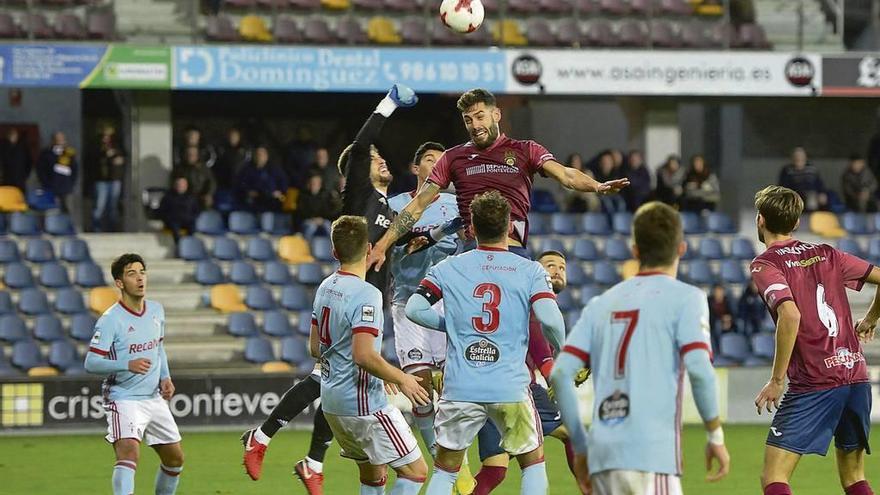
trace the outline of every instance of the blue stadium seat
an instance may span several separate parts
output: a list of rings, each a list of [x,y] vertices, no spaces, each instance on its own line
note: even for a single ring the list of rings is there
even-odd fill
[[[272,242],[268,239],[260,237],[254,237],[249,239],[246,250],[246,257],[256,261],[266,262],[276,259],[276,254]]]
[[[230,334],[237,337],[251,337],[257,335],[257,326],[254,317],[251,313],[243,312],[237,312],[229,315],[227,322],[227,327]]]
[[[534,212],[530,212],[528,215],[528,227],[530,235],[544,235],[549,233],[549,224],[547,215]]]
[[[22,340],[15,343],[13,346],[11,361],[13,365],[21,369],[26,370],[39,366],[47,366],[48,362],[42,353],[38,344],[33,340]]]
[[[852,235],[866,235],[874,233],[874,225],[870,224],[866,215],[861,213],[847,212],[840,215],[841,224],[842,228]]]
[[[706,227],[709,232],[719,234],[735,234],[738,230],[731,217],[724,213],[718,212],[710,212],[706,220]]]
[[[72,343],[65,339],[53,341],[50,347],[48,355],[48,361],[50,365],[62,371],[65,371],[80,363],[80,358],[77,353],[76,348]]]
[[[533,189],[531,200],[531,210],[540,213],[555,213],[559,211],[559,208],[552,193],[548,191],[539,189]]]
[[[310,309],[306,310],[299,311],[298,315],[298,319],[297,323],[296,330],[299,334],[307,337],[310,335],[312,311]]]
[[[557,295],[557,304],[560,310],[563,312],[573,309],[577,306],[570,290],[565,290]]]
[[[605,214],[589,212],[582,215],[582,228],[585,233],[592,235],[604,236],[609,235],[612,233],[608,218]]]
[[[304,364],[312,361],[307,345],[301,338],[291,336],[287,336],[281,340],[281,358],[282,360],[298,367]]]
[[[259,282],[254,266],[247,262],[238,260],[232,263],[229,273],[229,281],[238,285],[252,285]]]
[[[6,286],[13,289],[21,289],[34,287],[35,283],[29,267],[22,263],[17,262],[6,265],[3,280]]]
[[[36,263],[42,263],[56,260],[55,259],[55,252],[52,243],[46,239],[31,239],[27,241],[25,252],[25,260]]]
[[[74,279],[76,285],[87,288],[99,287],[107,285],[105,279],[103,269],[92,261],[85,261],[76,264]]]
[[[552,238],[545,238],[540,241],[537,255],[539,253],[552,250],[565,254],[566,252],[564,244],[561,240]]]
[[[590,282],[590,278],[583,269],[579,263],[573,261],[567,264],[566,271],[567,285],[574,287],[579,287]]]
[[[70,330],[70,336],[78,341],[87,342],[92,338],[96,322],[96,318],[88,312],[83,312],[72,315],[71,319]]]
[[[228,237],[217,237],[214,241],[212,252],[212,257],[216,259],[227,261],[240,260],[242,256],[238,242]]]
[[[76,231],[69,215],[64,213],[53,213],[55,214],[50,214],[45,217],[45,231],[49,234],[55,236],[68,236],[75,235]]]
[[[283,287],[281,294],[281,305],[284,309],[292,311],[303,311],[311,308],[311,303],[309,299],[307,291],[300,285],[288,285]]]
[[[695,260],[689,263],[686,279],[691,283],[697,285],[710,285],[716,282],[716,278],[708,262],[701,260]]]
[[[263,363],[275,360],[275,354],[270,341],[265,338],[257,336],[252,337],[248,337],[245,344],[244,359],[250,362],[259,363]]]
[[[838,241],[837,249],[852,255],[864,258],[865,256],[864,252],[862,248],[859,243],[855,239],[849,238],[843,238]]]
[[[698,251],[694,248],[692,243],[685,239],[686,246],[687,246],[686,250],[684,254],[680,259],[683,261],[688,261],[698,259],[699,255]]]
[[[278,260],[267,262],[264,266],[263,281],[269,284],[284,286],[290,284],[292,280],[292,278],[287,264]]]
[[[227,214],[234,210],[236,205],[236,199],[233,191],[226,189],[217,189],[214,194],[214,199],[213,208],[222,214]]]
[[[9,314],[7,315],[0,316],[0,340],[8,342],[14,342],[29,338],[28,330],[22,318],[15,314]]]
[[[268,310],[275,309],[277,305],[273,297],[270,289],[260,285],[253,285],[246,288],[245,304],[250,308],[254,310]]]
[[[35,236],[41,234],[41,229],[39,223],[39,219],[34,213],[20,212],[15,212],[11,214],[10,219],[9,229],[12,234],[23,236]]]
[[[229,216],[229,231],[241,235],[253,235],[259,233],[259,226],[256,218],[252,213],[245,211],[232,211]]]
[[[748,278],[744,271],[740,261],[736,260],[727,259],[722,261],[720,266],[719,275],[721,282],[725,284],[743,284],[747,282]]]
[[[226,279],[219,264],[210,260],[204,260],[197,263],[194,278],[196,282],[203,285],[214,285],[224,283]]]
[[[263,332],[267,335],[275,337],[284,337],[292,335],[293,331],[286,311],[278,310],[274,310],[272,311],[268,311],[263,314]]]
[[[581,287],[579,299],[582,306],[586,306],[594,296],[595,297],[602,293],[602,288],[597,285],[586,285]]]
[[[592,239],[582,237],[575,240],[573,252],[576,259],[583,261],[594,261],[599,259],[600,257],[597,247]]]
[[[754,245],[751,240],[742,237],[734,238],[731,244],[731,256],[736,259],[741,260],[752,260],[756,255]]]
[[[21,291],[19,296],[18,307],[19,311],[28,315],[39,315],[52,312],[51,311],[46,294],[39,288],[29,288]]]
[[[19,376],[21,372],[12,366],[9,358],[5,356],[2,348],[0,348],[0,377],[6,378],[11,377]]]
[[[630,212],[616,212],[612,218],[612,226],[615,233],[622,235],[629,236],[631,233],[631,227],[633,216]]]
[[[70,287],[71,284],[66,267],[58,262],[51,262],[47,263],[44,263],[41,267],[39,278],[40,284],[46,287],[53,288],[59,288]]]
[[[720,342],[720,355],[737,362],[742,362],[750,355],[749,344],[745,336],[736,333],[728,332],[721,335]]]
[[[619,238],[608,238],[605,242],[605,257],[610,260],[617,261],[623,261],[631,259],[632,257],[631,249],[626,240]]]
[[[184,260],[189,261],[200,261],[208,258],[207,252],[204,244],[201,239],[191,236],[181,237],[178,246],[178,256]]]
[[[580,231],[576,215],[564,213],[554,213],[551,217],[551,232],[560,235],[576,235],[580,233]]]
[[[11,263],[20,261],[20,254],[17,243],[13,240],[9,239],[0,239],[0,263]]]
[[[195,228],[198,233],[211,236],[217,236],[225,234],[226,230],[225,224],[222,216],[219,212],[212,210],[207,210],[200,213],[196,220]]]
[[[87,312],[87,309],[84,302],[82,294],[77,290],[73,288],[68,288],[57,291],[54,304],[56,311],[63,314],[69,314],[74,315]]]
[[[260,222],[261,224],[261,230],[265,233],[276,236],[280,236],[292,234],[292,225],[290,215],[272,212],[264,212],[261,216]]]
[[[319,236],[311,239],[310,246],[311,252],[315,259],[319,261],[335,261],[332,252],[332,245],[331,240],[327,237]]]
[[[66,239],[62,242],[60,250],[60,259],[64,261],[75,263],[92,260],[88,244],[84,239],[72,238],[70,239]]]
[[[297,265],[297,272],[296,276],[297,280],[300,284],[313,285],[319,284],[324,278],[323,272],[319,263],[302,263]]]
[[[53,341],[66,338],[65,337],[62,324],[59,318],[52,314],[44,314],[38,316],[35,320],[33,328],[33,333],[35,338],[42,341],[47,342]]]
[[[719,239],[710,237],[701,239],[699,245],[699,251],[700,257],[709,260],[718,260],[725,257],[724,249]]]
[[[685,234],[704,234],[706,230],[703,224],[702,218],[696,213],[692,212],[681,212],[682,227]]]
[[[773,359],[775,351],[775,337],[774,333],[764,332],[753,334],[751,338],[752,352],[757,357],[768,359]]]
[[[0,315],[3,315],[12,313],[16,310],[13,304],[10,293],[4,290],[0,290]]]
[[[51,191],[40,188],[26,190],[26,201],[31,210],[43,212],[59,207],[59,206],[56,196]]]
[[[579,319],[582,313],[582,308],[578,308],[567,311],[564,315],[566,329],[570,332]]]
[[[593,265],[593,280],[598,284],[607,286],[617,284],[621,279],[615,264],[607,261],[599,261]]]

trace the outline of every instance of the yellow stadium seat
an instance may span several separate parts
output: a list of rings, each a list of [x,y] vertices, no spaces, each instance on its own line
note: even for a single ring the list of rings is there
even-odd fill
[[[639,271],[639,264],[638,260],[630,259],[621,264],[621,275],[624,280],[631,278],[636,275]]]
[[[522,30],[520,25],[517,21],[509,19],[505,19],[495,25],[493,31],[493,37],[495,41],[508,46],[524,46],[528,44],[528,42]]]
[[[351,6],[350,0],[321,0],[321,3],[324,8],[331,10],[348,10]]]
[[[821,211],[810,214],[809,223],[810,231],[815,234],[823,237],[836,238],[846,237],[846,231],[841,227],[837,217],[834,213]]]
[[[282,208],[284,212],[292,212],[296,210],[297,206],[298,198],[300,190],[292,187],[287,189],[284,200]]]
[[[235,284],[220,284],[212,287],[210,293],[210,301],[211,307],[225,313],[246,311],[247,309],[244,303],[240,292],[238,288]]]
[[[314,262],[315,260],[311,254],[309,244],[300,234],[290,236],[285,236],[280,239],[278,251],[281,259],[290,263],[301,263]]]
[[[402,39],[395,26],[391,20],[384,17],[378,16],[369,19],[367,30],[370,41],[379,44],[400,44]]]
[[[44,366],[36,367],[28,369],[28,376],[35,377],[39,377],[58,376],[59,374],[58,370],[52,367]]]
[[[261,367],[261,371],[265,373],[289,373],[293,371],[293,367],[286,363],[282,361],[271,361],[264,363]]]
[[[0,186],[0,211],[5,212],[17,212],[29,210],[24,196],[21,190],[14,186]]]
[[[96,314],[102,314],[110,307],[119,300],[119,291],[114,287],[100,287],[90,290],[88,301],[89,307]]]
[[[272,42],[272,36],[263,18],[256,15],[246,15],[241,20],[239,26],[239,33],[244,41],[261,42]]]

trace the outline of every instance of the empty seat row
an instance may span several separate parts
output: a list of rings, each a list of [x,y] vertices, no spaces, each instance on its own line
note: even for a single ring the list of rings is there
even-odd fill
[[[640,16],[651,14],[674,16],[679,15],[691,15],[695,10],[684,0],[514,0],[506,0],[506,12],[513,14],[531,15],[543,13],[547,14],[568,15],[576,11],[582,14],[601,14],[613,16],[633,15]],[[422,10],[424,2],[419,0],[224,0],[224,7],[235,9],[252,9],[256,7],[270,9],[314,10],[322,8],[333,11],[352,9],[377,12],[397,12],[408,13]],[[490,15],[500,12],[501,0],[482,0],[485,12]]]
[[[200,213],[195,224],[196,232],[207,235],[216,236],[223,235],[229,232],[242,235],[253,235],[262,232],[273,235],[286,235],[291,233],[291,219],[290,215],[272,212],[265,212],[259,217],[247,211],[234,211],[229,213],[227,222],[221,213],[215,210],[207,210]]]
[[[7,216],[0,214],[0,232],[5,233],[9,233],[20,236],[36,236],[45,233],[55,236],[66,236],[75,235],[76,231],[70,216],[64,213],[52,213],[42,216],[32,212],[13,212]]]
[[[68,275],[68,269],[63,265],[57,262],[52,261],[41,264],[38,281],[40,285],[49,288],[64,288],[71,287],[71,281]],[[100,287],[106,285],[103,269],[92,261],[83,261],[75,265],[73,283],[78,286],[86,288]],[[31,269],[23,263],[19,262],[8,263],[4,268],[3,283],[8,287],[14,289],[22,289],[33,288],[36,284]]]
[[[258,276],[256,267],[245,261],[236,261],[231,264],[227,274],[224,274],[220,265],[213,261],[205,260],[197,263],[194,278],[196,282],[203,285],[215,285],[229,282],[238,285],[253,285],[261,281],[274,286],[285,286],[295,282],[307,285],[315,285],[324,278],[322,266],[318,264],[299,264],[295,276],[291,275],[290,268],[286,263],[278,261],[269,261],[263,266],[262,274]]]
[[[311,372],[314,365],[314,360],[310,355],[307,343],[302,337],[286,337],[281,340],[281,360],[291,364],[297,367],[298,371],[305,373]],[[247,337],[244,348],[244,357],[246,361],[261,364],[278,360],[276,354],[270,340],[264,337],[258,336]]]
[[[277,255],[271,239],[261,237],[253,237],[247,240],[246,247],[243,254],[238,240],[226,237],[215,237],[213,241],[210,256],[204,242],[198,237],[189,236],[182,238],[178,246],[178,255],[186,261],[198,261],[205,260],[210,257],[223,261],[233,261],[247,258],[255,261],[266,262],[274,260],[280,257],[284,260],[292,263],[318,260],[323,261],[333,261],[331,244],[328,237],[314,237],[310,242],[306,242],[301,236],[286,236],[279,241],[279,247]]]
[[[59,13],[51,24],[45,14],[41,12],[29,12],[22,15],[17,22],[11,14],[0,11],[0,38],[12,39],[17,38],[28,38],[31,34],[34,39],[66,39],[75,40],[92,39],[111,40],[116,38],[115,31],[115,15],[110,11],[92,11],[87,13],[84,19],[76,14],[68,12]]]
[[[565,247],[572,244],[556,238],[543,238],[539,236],[532,239],[533,250],[536,255],[541,252],[551,250],[566,254],[568,259],[576,259],[582,261],[596,261],[602,259],[606,259],[614,261],[624,261],[632,258],[631,249],[631,240],[624,238],[617,238],[613,237],[605,239],[603,249],[600,250],[593,239],[581,237],[574,240],[572,249]],[[740,260],[752,260],[756,255],[753,242],[741,237],[733,239],[730,243],[730,252],[728,253],[720,239],[707,237],[698,241],[695,248],[692,243],[688,242],[688,248],[682,259],[687,260],[702,258],[709,260],[719,260],[729,258]]]
[[[18,303],[14,307],[7,291],[0,292],[0,315],[12,314],[16,309],[20,312],[27,315],[39,315],[50,314],[54,305],[54,310],[62,314],[77,314],[86,312],[87,310],[82,294],[78,290],[71,288],[67,288],[56,291],[53,304],[50,306],[48,295],[39,288],[29,288],[18,292]]]
[[[626,212],[616,213],[610,216],[606,214],[589,212],[581,214],[557,213],[548,216],[544,214],[534,213],[529,213],[529,231],[531,235],[543,235],[547,234],[572,235],[587,234],[601,236],[606,236],[614,233],[627,236],[631,233],[632,214]],[[720,234],[735,234],[738,230],[731,217],[723,213],[717,212],[712,212],[704,216],[691,212],[682,212],[681,217],[684,233],[692,235],[709,233]]]
[[[26,372],[41,367],[51,366],[66,374],[84,374],[83,359],[78,352],[76,346],[68,340],[62,339],[54,341],[49,346],[48,353],[44,354],[39,343],[33,340],[26,339],[15,342],[11,347],[11,352],[8,360],[0,351],[0,375],[14,371],[4,366],[8,364]]]
[[[293,335],[294,331],[303,336],[307,337],[310,333],[311,321],[311,310],[299,311],[296,325],[291,324],[288,311],[278,310],[271,310],[263,313],[261,325],[258,326],[253,313],[245,312],[239,312],[231,314],[227,322],[227,328],[230,334],[237,337],[249,337],[258,335],[258,329],[262,329],[264,334],[274,337],[284,337]]]
[[[775,336],[771,333],[763,332],[752,335],[751,339],[741,334],[731,332],[721,335],[718,352],[714,359],[715,366],[768,366],[773,360],[775,349]]]
[[[70,323],[66,331],[59,317],[52,314],[43,314],[36,316],[33,324],[32,333],[28,331],[25,321],[16,314],[7,314],[0,316],[0,340],[10,342],[28,339],[32,336],[39,340],[48,342],[69,337],[81,342],[88,342],[94,333],[95,317],[88,313],[78,313],[71,316]]]

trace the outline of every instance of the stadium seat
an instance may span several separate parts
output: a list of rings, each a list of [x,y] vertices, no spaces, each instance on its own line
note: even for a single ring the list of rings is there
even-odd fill
[[[681,212],[682,225],[684,233],[690,235],[707,233],[703,224],[702,219],[698,214],[691,212]]]
[[[367,26],[367,36],[372,43],[383,45],[397,45],[401,44],[403,40],[394,23],[391,19],[381,16],[377,16],[369,19]]]
[[[412,12],[422,7],[421,6],[418,0],[385,0],[384,3],[385,9],[396,12]]]
[[[178,246],[178,256],[184,260],[189,261],[200,261],[208,258],[207,252],[204,244],[201,239],[193,236],[187,236],[180,239]]]
[[[311,307],[311,302],[307,292],[301,285],[288,285],[282,288],[280,305],[285,309],[292,311],[300,311],[309,310]]]
[[[11,239],[0,239],[0,263],[7,263],[18,262],[21,258],[17,243]]]
[[[582,223],[583,231],[588,234],[598,236],[606,236],[612,233],[608,218],[605,214],[599,213],[594,213],[590,212],[582,215]]]
[[[62,12],[55,17],[54,26],[55,33],[58,38],[69,40],[82,40],[86,38],[87,34],[82,19],[73,13],[67,12]]]
[[[0,212],[19,212],[26,211],[28,208],[24,195],[21,190],[14,186],[0,186]]]
[[[297,268],[297,272],[296,276],[297,280],[300,284],[311,285],[317,285],[325,278],[320,264],[314,263],[300,263]]]
[[[80,359],[74,345],[70,342],[64,339],[53,341],[50,347],[48,355],[48,361],[50,365],[62,371],[65,371],[79,363]]]
[[[272,30],[272,35],[276,43],[291,44],[298,44],[303,42],[303,37],[298,25],[293,18],[286,16],[279,16],[274,19]]]
[[[33,340],[22,340],[14,343],[12,352],[11,363],[15,366],[21,369],[26,370],[37,367],[47,366],[48,362],[43,355],[37,342]]]
[[[695,260],[689,263],[686,279],[691,283],[697,285],[710,285],[716,282],[716,278],[708,262],[703,260]]]
[[[245,305],[253,310],[268,310],[275,309],[277,305],[272,295],[271,290],[262,286],[257,285],[246,287]]]
[[[253,315],[248,312],[237,312],[229,315],[227,322],[227,327],[230,335],[238,337],[251,337],[257,335],[257,326]]]
[[[403,44],[410,45],[423,45],[427,44],[429,37],[429,31],[426,27],[425,18],[419,17],[411,17],[402,19],[400,33]],[[392,1],[398,1],[405,2],[409,0],[389,0]]]
[[[10,222],[9,227],[10,233],[21,236],[35,236],[40,234],[41,230],[39,224],[39,219],[35,214],[27,212],[14,212],[10,217]]]
[[[841,228],[838,218],[834,213],[822,211],[811,213],[809,217],[809,228],[812,233],[823,237],[840,238],[846,236],[846,231]]]
[[[576,304],[571,290],[566,290],[557,294],[557,304],[560,310],[564,312],[575,308]]]
[[[258,283],[259,280],[256,273],[254,266],[245,261],[236,261],[232,263],[229,272],[229,282],[239,285],[252,285]]]
[[[559,206],[558,206],[552,193],[542,189],[533,189],[531,197],[531,211],[538,213],[555,213],[560,211]]]
[[[49,234],[55,236],[68,236],[75,235],[76,232],[72,222],[70,216],[64,213],[57,213],[53,214],[50,214],[45,217],[45,231]]]
[[[572,12],[574,2],[570,2],[566,0],[538,0],[539,11],[558,14],[566,14]]]
[[[65,337],[61,321],[57,316],[50,314],[41,314],[35,320],[33,330],[34,337],[40,341],[49,342],[61,339]]]
[[[243,302],[238,287],[233,284],[219,284],[212,287],[210,293],[210,303],[211,307],[225,313],[246,311],[247,307]]]
[[[280,373],[289,374],[293,372],[294,368],[287,363],[280,361],[271,361],[261,364],[260,369],[261,373]]]
[[[61,243],[60,252],[60,259],[67,262],[76,263],[84,261],[91,261],[91,256],[88,244],[84,239],[72,238],[70,239],[66,239]]]
[[[97,287],[90,290],[88,298],[88,306],[91,311],[96,314],[101,315],[109,308],[119,300],[119,291],[114,287]]]
[[[738,231],[731,217],[724,213],[718,212],[710,212],[706,220],[707,230],[712,233],[721,234],[733,234]]]
[[[683,261],[688,261],[700,258],[698,250],[694,248],[692,243],[686,239],[685,240],[686,248],[685,253],[679,258]]]
[[[278,253],[281,259],[290,263],[305,263],[314,262],[315,260],[311,253],[308,243],[301,235],[293,235],[291,236],[285,236],[280,239],[279,244]]]
[[[71,316],[70,331],[70,336],[78,341],[87,342],[93,337],[96,322],[96,318],[92,315],[88,313],[78,313]]]
[[[862,258],[866,258],[863,250],[859,243],[855,239],[849,238],[843,238],[838,241],[837,245],[837,249],[846,253]]]
[[[740,334],[729,332],[721,335],[720,342],[720,355],[738,362],[744,361],[749,355],[749,345],[746,337]]]
[[[53,245],[48,239],[31,239],[27,241],[25,252],[25,260],[35,263],[43,263],[55,260],[55,254]]]
[[[86,307],[82,295],[78,290],[71,288],[66,288],[57,291],[55,296],[54,307],[57,312],[64,314],[77,314],[86,312]]]
[[[324,45],[338,43],[340,39],[330,28],[326,20],[320,17],[314,17],[305,19],[303,26],[303,35],[306,43]],[[348,1],[346,0],[332,0],[335,1]],[[321,0],[323,2],[328,0]]]
[[[15,310],[10,294],[10,293],[4,290],[0,290],[0,315],[3,315],[13,313]]]
[[[638,260],[634,259],[629,259],[624,261],[621,265],[620,269],[621,277],[626,280],[635,276],[640,272],[640,266]]]
[[[660,0],[656,3],[659,15],[660,14],[671,16],[689,16],[693,13],[693,9],[686,0]]]
[[[9,314],[7,315],[0,316],[0,340],[7,342],[15,342],[29,338],[29,334],[24,321],[17,314]]]
[[[290,215],[272,212],[266,212],[261,215],[261,229],[264,233],[277,236],[290,234],[292,229],[291,224],[291,219]]]
[[[741,237],[733,239],[731,246],[731,255],[734,259],[743,260],[752,260],[756,255],[753,242],[748,239]]]
[[[540,241],[538,249],[539,253],[547,251],[557,251],[564,254],[566,253],[566,250],[564,244],[561,240],[552,238],[545,238]]]
[[[104,286],[106,285],[103,269],[92,261],[84,261],[76,264],[74,279],[75,284],[81,287],[90,288]]]
[[[706,34],[703,24],[699,22],[688,21],[680,24],[680,40],[682,48],[708,48],[712,46],[712,41]]]
[[[279,261],[269,261],[264,266],[264,268],[262,280],[271,285],[286,286],[293,280],[287,264]]]
[[[335,259],[332,253],[332,244],[329,238],[321,236],[312,238],[310,245],[312,255],[319,261],[334,261]]]
[[[748,278],[744,271],[740,261],[727,259],[722,261],[720,266],[719,275],[721,282],[725,284],[742,284],[747,282]]]
[[[721,242],[716,238],[708,237],[700,240],[699,247],[699,253],[701,258],[709,260],[718,260],[724,258],[725,254]]]
[[[264,262],[276,259],[275,251],[270,240],[262,237],[254,237],[250,239],[249,238],[246,249],[246,257],[253,260]]]
[[[275,360],[275,354],[270,341],[262,337],[256,336],[252,337],[248,337],[246,341],[244,353],[244,359],[247,361],[257,363],[259,364]]]
[[[39,278],[40,285],[50,288],[61,288],[68,287],[71,285],[67,270],[65,266],[58,262],[51,262],[47,263],[44,263],[41,267]]]
[[[626,240],[618,238],[608,238],[605,242],[605,257],[610,260],[617,261],[624,261],[632,258],[631,250]]]
[[[579,263],[575,262],[567,263],[566,270],[567,285],[574,287],[579,287],[590,282],[590,278],[583,269]]]
[[[214,210],[207,210],[200,213],[196,221],[195,228],[198,233],[211,236],[218,236],[226,233],[225,225],[222,217],[220,213]]]
[[[226,279],[221,268],[216,262],[209,260],[204,260],[197,263],[194,278],[196,282],[202,285],[214,285],[226,282]]]
[[[880,261],[880,238],[874,238],[869,241],[868,250],[868,257],[872,262],[876,262]]]
[[[768,359],[773,359],[775,351],[775,336],[773,333],[765,332],[761,332],[756,334],[752,335],[751,339],[752,353],[758,357]]]
[[[35,283],[29,267],[21,262],[6,264],[3,281],[6,286],[13,289],[21,289],[33,287]]]
[[[746,23],[739,26],[737,33],[737,39],[733,46],[735,48],[768,49],[772,47],[772,45],[767,38],[766,33],[761,25],[753,23]]]
[[[249,14],[242,17],[239,22],[239,34],[242,40],[248,42],[272,42],[272,36],[267,25],[265,20],[261,16],[253,14]]]
[[[598,284],[608,286],[618,283],[621,279],[616,266],[614,264],[607,261],[599,261],[593,265],[593,280]]]
[[[311,309],[304,310],[300,311],[299,310],[296,331],[300,334],[307,337],[310,335],[312,313]]]
[[[626,236],[631,235],[631,227],[633,215],[627,212],[616,212],[612,218],[612,227],[615,233]]]
[[[263,320],[262,329],[265,334],[274,337],[284,337],[292,335],[293,331],[286,311],[276,310],[268,311],[263,314]]]
[[[523,32],[521,24],[517,20],[511,19],[502,19],[494,25],[492,30],[493,39],[504,46],[524,46],[529,43]]]
[[[585,35],[577,19],[570,17],[566,17],[559,20],[555,23],[556,31],[556,42],[557,46],[572,47],[579,47],[585,43]],[[557,0],[548,0],[552,2]]]
[[[115,14],[113,10],[99,9],[88,11],[86,15],[86,28],[89,39],[108,40],[112,40],[116,38]]]
[[[343,17],[338,20],[336,24],[336,31],[337,35],[341,41],[351,44],[360,45],[368,44],[369,42],[366,31],[358,18],[348,17]]]
[[[847,231],[848,234],[855,235],[863,235],[872,234],[874,230],[873,227],[874,227],[873,223],[869,223],[866,215],[861,213],[849,212],[841,214],[841,221],[843,229]]]
[[[576,235],[580,233],[577,222],[577,216],[572,214],[562,213],[556,213],[551,216],[551,232],[560,235]]]
[[[583,45],[590,47],[614,47],[619,46],[619,42],[617,36],[613,30],[612,26],[608,21],[600,19],[593,19],[589,24],[585,32]]]
[[[290,336],[288,336],[281,340],[281,358],[282,360],[298,367],[302,364],[311,362],[312,360],[306,343],[301,338]]]
[[[245,211],[232,211],[229,216],[229,231],[236,234],[243,235],[252,235],[259,232],[259,226],[256,218],[252,213]]]
[[[533,236],[538,235],[544,235],[549,234],[549,223],[547,215],[533,212],[528,213],[528,228],[529,234]]]
[[[243,257],[238,243],[236,240],[226,237],[218,237],[215,238],[212,250],[212,257],[219,260],[230,261],[239,260]]]
[[[557,40],[550,25],[545,19],[536,18],[527,20],[526,24],[525,33],[529,46],[538,47],[551,47],[557,45]],[[531,0],[525,0],[532,6]]]
[[[579,260],[584,261],[596,261],[600,256],[595,244],[592,239],[582,237],[575,240],[573,251],[574,256]]]
[[[18,308],[20,312],[29,315],[40,315],[50,313],[51,311],[46,294],[40,288],[29,288],[21,291],[19,295]]]
[[[651,45],[656,48],[678,48],[682,46],[682,42],[680,33],[672,23],[662,20],[657,20],[652,23],[650,35]]]
[[[596,285],[586,285],[581,287],[579,299],[581,305],[585,306],[589,303],[592,298],[597,296],[601,294],[602,290],[600,286]]]

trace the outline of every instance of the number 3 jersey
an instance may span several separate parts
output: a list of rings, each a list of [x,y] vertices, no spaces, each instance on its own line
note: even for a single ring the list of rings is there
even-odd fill
[[[432,304],[442,298],[444,302],[445,321],[447,337],[447,359],[444,372],[443,400],[485,403],[507,403],[527,400],[529,396],[530,372],[525,364],[529,337],[529,318],[532,303],[542,298],[555,298],[549,278],[544,268],[538,263],[501,249],[480,248],[449,258],[432,267],[418,289]]]
[[[790,392],[815,391],[848,384],[868,381],[865,360],[856,333],[845,288],[860,290],[873,267],[870,263],[824,244],[813,244],[793,239],[772,244],[751,263],[751,276],[775,320],[778,306],[785,301],[794,301],[801,315],[799,330],[787,372]]]

